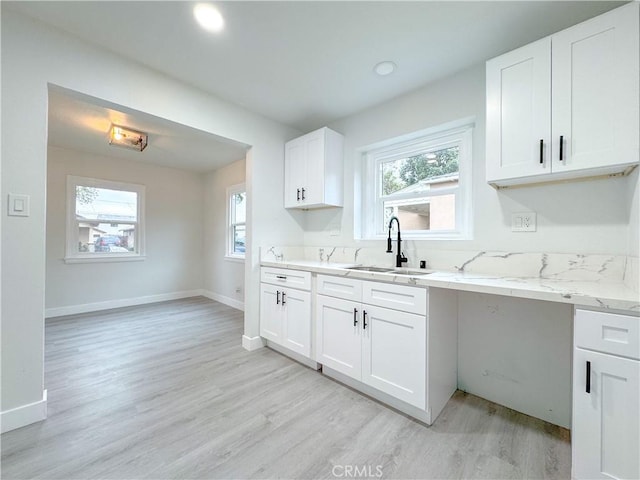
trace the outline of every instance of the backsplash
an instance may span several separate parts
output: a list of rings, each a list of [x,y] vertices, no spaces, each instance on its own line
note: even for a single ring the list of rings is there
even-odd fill
[[[405,241],[403,250],[408,259],[407,268],[418,268],[420,260],[426,260],[427,269],[451,272],[458,272],[494,275],[502,277],[537,278],[567,281],[623,283],[634,290],[638,290],[638,258],[612,255],[597,255],[513,252],[434,250],[417,248],[414,241]],[[289,261],[293,260],[312,261],[333,264],[337,263],[388,266],[394,266],[395,254],[387,254],[382,244],[380,248],[364,247],[263,247],[261,259],[267,261]]]

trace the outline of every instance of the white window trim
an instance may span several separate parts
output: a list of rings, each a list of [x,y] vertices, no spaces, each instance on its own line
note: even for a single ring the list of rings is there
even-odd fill
[[[145,186],[143,185],[68,175],[67,180],[67,197],[66,234],[65,263],[119,262],[128,261],[145,261],[145,224],[144,220],[145,204]],[[136,251],[127,253],[113,253],[77,252],[78,232],[76,216],[76,185],[117,190],[129,191],[137,193]]]
[[[432,192],[424,196],[434,196],[456,192],[456,229],[443,231],[402,231],[403,238],[417,240],[468,240],[472,238],[472,201],[472,141],[475,118],[467,118],[416,132],[359,149],[362,155],[361,172],[361,215],[356,217],[355,231],[362,240],[376,240],[386,238],[388,232],[386,226],[382,225],[383,212],[382,207],[383,198],[380,194],[381,183],[378,179],[379,166],[381,162],[429,149],[442,148],[456,144],[460,146],[458,186]],[[407,198],[417,196],[414,194],[406,194]],[[400,199],[399,195],[393,199]]]
[[[244,193],[246,197],[246,187],[244,183],[230,186],[226,189],[226,250],[225,259],[238,262],[244,262],[245,258],[245,254],[241,254],[233,252],[233,226],[231,223],[231,212],[232,206],[230,200],[232,195],[240,193]],[[245,228],[245,236],[246,234],[246,221],[244,222]],[[246,235],[245,237],[245,250],[246,248]],[[243,223],[237,223],[234,225],[240,225]]]

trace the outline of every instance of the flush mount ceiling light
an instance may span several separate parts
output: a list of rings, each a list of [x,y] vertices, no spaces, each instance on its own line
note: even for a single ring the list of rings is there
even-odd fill
[[[396,64],[391,61],[382,61],[374,66],[374,71],[377,75],[384,76],[388,75],[394,72],[396,68]]]
[[[145,133],[137,131],[124,127],[112,124],[109,133],[109,144],[112,145],[124,147],[139,151],[143,151],[146,147],[148,142],[148,135]]]
[[[224,20],[217,8],[210,4],[204,3],[200,3],[194,6],[193,12],[196,19],[200,26],[206,30],[213,32],[220,32],[224,26]]]

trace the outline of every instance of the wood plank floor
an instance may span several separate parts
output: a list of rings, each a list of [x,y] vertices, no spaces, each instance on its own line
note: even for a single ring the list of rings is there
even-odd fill
[[[458,391],[433,426],[427,427],[269,349],[247,352],[241,346],[242,312],[198,296],[188,299],[59,318],[46,322],[46,383],[49,411],[49,419],[2,435],[2,479],[35,478],[67,479],[280,478],[407,478],[570,478],[569,431]]]

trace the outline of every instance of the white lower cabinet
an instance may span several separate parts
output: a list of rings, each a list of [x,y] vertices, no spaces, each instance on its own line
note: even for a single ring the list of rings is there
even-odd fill
[[[640,382],[639,319],[635,317],[577,309],[575,314],[574,333],[573,379],[572,460],[572,477],[576,479],[640,479]]]
[[[376,391],[398,400],[393,406],[402,410],[402,403],[412,407],[406,412],[428,423],[433,422],[457,387],[457,302],[455,293],[434,289],[435,295],[432,299],[425,288],[318,275],[316,301],[316,331],[315,360],[325,367],[356,381],[355,387],[375,396]],[[435,332],[436,337],[429,343],[428,331]]]
[[[316,361],[352,378],[419,408],[425,409],[426,355],[426,317],[318,294],[316,303],[317,315],[317,330]]]
[[[425,409],[426,371],[426,331],[427,317],[369,305],[363,305],[363,323],[366,319],[367,326],[362,331],[362,382],[417,407]]]
[[[277,284],[261,283],[260,298],[260,336],[268,340],[306,357],[311,358],[311,292],[295,288],[290,288],[286,286],[289,279],[299,280],[299,276],[295,276],[286,271],[278,272]],[[293,272],[297,273],[306,273],[309,277],[309,281],[304,283],[303,286],[310,285],[310,275],[306,272]]]
[[[316,300],[316,361],[350,377],[360,380],[361,376],[362,355],[361,312],[362,308],[360,303],[321,295],[317,295]]]

